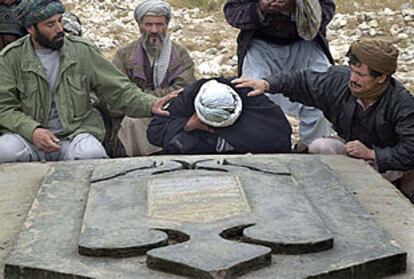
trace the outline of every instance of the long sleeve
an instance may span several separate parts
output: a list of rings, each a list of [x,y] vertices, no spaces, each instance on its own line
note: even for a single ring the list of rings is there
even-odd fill
[[[327,72],[318,72],[310,70],[278,74],[265,79],[270,83],[270,88],[269,92],[274,93],[281,93],[287,97],[292,101],[296,101],[309,106],[313,106],[318,108],[329,115],[333,104],[336,104],[341,93],[346,91],[348,87],[349,71],[342,67],[331,66]]]
[[[31,116],[22,111],[22,105],[18,95],[17,84],[16,84],[11,65],[6,63],[4,58],[0,57],[0,106],[0,127],[3,127],[10,131],[21,135],[31,142],[32,132],[37,127],[42,125]],[[33,92],[27,92],[28,94]]]
[[[388,170],[402,170],[404,171],[414,169],[414,98],[410,93],[405,90],[398,92],[400,90],[395,90],[390,98],[388,102],[389,104],[383,108],[382,113],[387,116],[388,120],[383,122],[377,121],[377,132],[387,139],[391,133],[395,143],[385,146],[374,146],[374,149],[379,171],[382,172]],[[393,130],[393,133],[387,132],[387,128]]]

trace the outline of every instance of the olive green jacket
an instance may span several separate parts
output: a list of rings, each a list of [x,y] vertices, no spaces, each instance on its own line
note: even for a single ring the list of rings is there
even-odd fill
[[[147,117],[151,115],[151,108],[157,97],[146,94],[134,84],[122,73],[100,54],[99,50],[90,42],[82,38],[67,36],[60,52],[60,72],[57,79],[56,94],[56,105],[64,131],[58,137],[65,139],[71,139],[81,133],[89,133],[102,141],[105,134],[104,124],[100,112],[90,105],[90,98],[93,91],[104,102],[132,117]],[[44,69],[34,50],[29,36],[25,36],[9,45],[0,52],[0,133],[11,132],[19,134],[31,141],[33,130],[38,127],[47,127],[49,111],[51,106],[52,95],[46,78]]]

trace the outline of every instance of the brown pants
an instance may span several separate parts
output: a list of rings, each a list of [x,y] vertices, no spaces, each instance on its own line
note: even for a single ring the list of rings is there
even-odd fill
[[[381,173],[382,176],[393,184],[414,204],[414,169],[407,171],[386,171],[385,173]],[[309,153],[318,154],[345,154],[344,146],[346,141],[338,137],[327,137],[325,138],[320,138],[313,141],[309,146]],[[374,167],[377,171],[377,165],[373,162],[368,162]]]
[[[125,116],[120,124],[120,128],[117,134],[120,141],[125,149],[126,153],[129,157],[138,156],[147,156],[161,151],[160,147],[152,145],[147,138],[147,129],[150,122],[152,118],[132,118]]]

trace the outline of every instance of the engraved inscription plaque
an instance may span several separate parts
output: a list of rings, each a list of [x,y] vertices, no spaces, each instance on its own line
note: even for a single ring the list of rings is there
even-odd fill
[[[226,175],[209,176],[187,176],[175,177],[151,178],[148,183],[148,210],[150,218],[158,218],[168,220],[187,222],[210,222],[215,220],[228,218],[243,213],[249,213],[250,209],[239,180],[236,176]]]

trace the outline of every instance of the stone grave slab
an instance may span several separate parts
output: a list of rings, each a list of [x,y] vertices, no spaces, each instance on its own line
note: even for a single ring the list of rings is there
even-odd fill
[[[99,162],[72,162],[56,163],[49,175],[44,181],[34,202],[13,250],[6,261],[5,278],[177,278],[184,277],[203,278],[373,278],[403,272],[406,267],[406,254],[357,202],[336,177],[333,171],[313,156],[212,156],[207,160],[199,160],[190,156],[175,160],[170,157],[120,160],[103,160]]]

